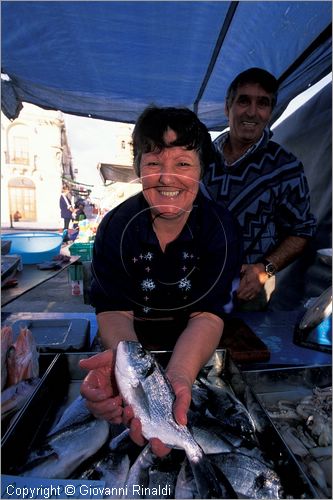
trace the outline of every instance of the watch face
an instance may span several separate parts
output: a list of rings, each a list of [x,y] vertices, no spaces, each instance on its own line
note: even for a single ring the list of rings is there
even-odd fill
[[[275,273],[275,268],[273,264],[272,263],[268,263],[266,266],[266,270],[267,274],[270,274],[268,275],[273,276]]]

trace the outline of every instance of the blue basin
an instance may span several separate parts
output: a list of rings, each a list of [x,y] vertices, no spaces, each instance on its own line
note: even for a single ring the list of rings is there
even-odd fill
[[[17,254],[21,256],[23,264],[38,264],[51,259],[60,252],[62,241],[62,235],[57,233],[45,232],[19,232],[13,233],[1,234],[1,240],[10,240],[11,242],[10,254]]]

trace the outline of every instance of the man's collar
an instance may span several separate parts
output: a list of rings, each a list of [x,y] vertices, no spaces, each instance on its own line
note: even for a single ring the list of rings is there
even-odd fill
[[[239,164],[242,160],[251,154],[258,149],[265,147],[268,142],[273,134],[271,130],[267,127],[266,127],[263,132],[262,136],[260,138],[255,144],[251,145],[243,155],[231,164],[228,164],[228,166],[235,166]],[[222,157],[223,162],[226,163],[224,156],[223,149],[224,144],[226,143],[229,138],[230,132],[228,130],[216,138],[214,142],[218,150]]]

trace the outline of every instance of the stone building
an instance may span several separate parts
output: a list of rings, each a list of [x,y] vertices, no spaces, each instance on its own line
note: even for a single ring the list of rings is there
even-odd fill
[[[18,227],[39,228],[60,229],[62,224],[60,216],[59,203],[63,178],[74,179],[70,149],[67,140],[65,125],[62,113],[58,111],[46,110],[30,104],[25,104],[18,117],[12,121],[1,114],[1,227]]]

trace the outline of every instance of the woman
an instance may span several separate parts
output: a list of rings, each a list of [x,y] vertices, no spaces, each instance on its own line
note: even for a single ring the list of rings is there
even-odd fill
[[[186,424],[192,385],[199,371],[209,359],[218,345],[223,331],[223,315],[231,309],[233,282],[238,279],[241,262],[239,228],[229,212],[207,199],[199,190],[200,180],[212,157],[212,145],[209,133],[193,112],[187,109],[150,107],[139,117],[133,132],[133,141],[135,169],[142,182],[142,192],[129,199],[104,216],[96,236],[92,266],[92,302],[96,309],[100,336],[106,351],[80,363],[82,367],[91,370],[82,384],[81,391],[88,401],[88,406],[96,416],[115,422],[123,422],[130,425],[132,439],[139,444],[144,444],[139,421],[134,418],[130,407],[122,408],[122,399],[111,381],[114,352],[120,340],[138,340],[147,348],[173,349],[166,373],[176,393],[174,412],[177,423]],[[162,456],[167,449],[159,440],[152,440],[153,452]]]

